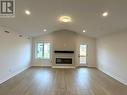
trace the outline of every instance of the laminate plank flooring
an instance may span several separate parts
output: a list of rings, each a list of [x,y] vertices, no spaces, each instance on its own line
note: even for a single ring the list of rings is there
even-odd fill
[[[126,86],[114,79],[108,76],[100,71],[96,69],[90,68],[86,68],[68,69],[56,69],[48,68],[32,67],[16,76],[12,78],[0,85],[0,95],[127,95],[127,86]]]

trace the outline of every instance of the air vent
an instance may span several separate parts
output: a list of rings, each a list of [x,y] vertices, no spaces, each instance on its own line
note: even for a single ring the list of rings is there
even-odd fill
[[[3,31],[6,33],[11,33],[8,31]]]
[[[24,37],[21,35],[19,35],[19,37]]]

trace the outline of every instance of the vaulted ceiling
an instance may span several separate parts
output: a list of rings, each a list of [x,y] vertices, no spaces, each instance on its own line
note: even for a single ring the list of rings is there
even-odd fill
[[[2,26],[6,26],[10,27],[15,31],[19,32],[19,33],[34,37],[35,36],[41,35],[55,31],[62,30],[69,30],[85,35],[96,38],[102,36],[102,35],[106,35],[113,32],[117,32],[123,30],[127,28],[127,0],[15,0],[16,2],[16,16],[13,18],[0,18],[0,25]],[[68,23],[62,23],[58,21],[59,16],[61,16],[64,15],[71,16],[72,18],[72,22]],[[102,13],[105,11],[109,11],[109,15],[106,17],[102,17]],[[31,15],[26,15],[24,11],[26,10],[26,9],[31,11]],[[43,29],[47,29],[47,32],[44,32]],[[86,31],[85,33],[81,32],[83,31],[84,28]]]

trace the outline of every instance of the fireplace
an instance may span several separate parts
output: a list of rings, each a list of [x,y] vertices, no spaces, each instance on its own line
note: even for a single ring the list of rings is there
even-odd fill
[[[56,64],[72,64],[72,58],[56,58]]]
[[[74,51],[69,51],[65,50],[61,51],[63,50],[58,50],[54,51],[54,57],[53,62],[54,66],[59,66],[63,67],[68,66],[74,66],[74,57],[75,59]]]

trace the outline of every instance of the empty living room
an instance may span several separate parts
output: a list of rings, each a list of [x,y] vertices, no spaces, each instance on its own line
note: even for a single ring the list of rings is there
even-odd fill
[[[127,95],[127,0],[0,0],[0,95]]]

